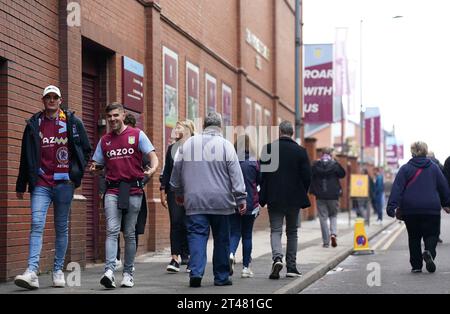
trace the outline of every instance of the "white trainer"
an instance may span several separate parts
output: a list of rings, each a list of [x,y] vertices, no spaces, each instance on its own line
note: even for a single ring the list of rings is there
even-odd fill
[[[65,281],[64,274],[62,270],[59,270],[55,272],[54,271],[52,276],[53,282],[53,287],[62,288],[64,288],[66,283]]]
[[[134,286],[134,280],[132,275],[128,273],[124,273],[123,275],[123,279],[121,283],[121,287],[126,287],[130,288]]]
[[[241,277],[244,278],[253,278],[254,274],[250,268],[246,267],[244,267],[241,273]]]
[[[234,272],[234,267],[236,262],[235,261],[235,257],[233,253],[230,253],[229,260],[229,266],[230,272],[229,270],[229,275],[232,276]]]
[[[16,276],[14,281],[15,285],[19,286],[19,287],[31,290],[38,289],[39,287],[39,283],[37,274],[33,271],[28,269],[24,272],[24,274]]]
[[[120,271],[123,267],[123,265],[121,261],[122,260],[116,259],[115,264],[115,271]]]
[[[113,271],[109,269],[104,273],[104,274],[101,279],[100,282],[104,287],[108,289],[112,289],[116,288],[116,286]]]

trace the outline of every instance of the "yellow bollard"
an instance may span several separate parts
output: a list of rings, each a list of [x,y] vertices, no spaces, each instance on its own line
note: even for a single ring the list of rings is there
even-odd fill
[[[355,221],[354,232],[354,244],[353,255],[365,255],[374,254],[374,251],[369,248],[369,243],[368,238],[365,231],[364,221],[365,220],[361,218],[357,218]]]

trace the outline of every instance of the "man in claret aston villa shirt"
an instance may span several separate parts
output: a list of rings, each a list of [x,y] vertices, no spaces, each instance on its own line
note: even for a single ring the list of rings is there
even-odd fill
[[[158,166],[158,159],[152,144],[143,131],[124,124],[125,114],[123,106],[117,103],[112,103],[105,108],[107,119],[111,131],[102,137],[97,146],[90,169],[93,173],[98,171],[104,165],[107,185],[105,196],[106,238],[106,259],[105,272],[101,279],[100,283],[108,289],[115,288],[116,286],[113,272],[115,268],[117,248],[117,240],[123,216],[124,222],[125,254],[124,261],[123,279],[121,283],[121,287],[134,287],[134,262],[136,250],[135,229],[138,214],[141,207],[143,191],[142,181],[144,176],[151,177],[155,172]],[[143,155],[147,155],[150,165],[144,170],[142,166]]]
[[[42,239],[48,208],[53,202],[54,214],[55,238],[55,260],[53,270],[53,287],[65,287],[63,268],[68,242],[68,222],[74,189],[80,186],[85,167],[90,159],[91,147],[84,127],[81,121],[71,112],[61,108],[62,98],[58,87],[51,85],[44,89],[42,99],[44,110],[33,115],[27,122],[22,141],[20,165],[16,186],[17,197],[23,200],[27,185],[31,196],[31,225],[28,266],[24,274],[16,276],[15,281],[16,285],[30,290],[40,288],[37,275],[42,245]]]

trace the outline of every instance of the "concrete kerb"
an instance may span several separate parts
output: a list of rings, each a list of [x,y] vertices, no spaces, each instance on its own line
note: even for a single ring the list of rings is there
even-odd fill
[[[295,280],[281,288],[275,291],[274,294],[297,294],[321,278],[329,271],[333,269],[338,265],[345,259],[353,253],[353,246],[352,248],[343,250],[330,260],[328,262],[322,263],[317,266],[303,276]],[[370,241],[372,239],[392,225],[398,221],[394,220],[381,228],[381,229],[371,232],[368,237]]]

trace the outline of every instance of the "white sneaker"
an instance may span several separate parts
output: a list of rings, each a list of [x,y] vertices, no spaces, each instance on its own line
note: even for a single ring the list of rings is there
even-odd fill
[[[27,289],[31,290],[38,289],[39,287],[39,283],[38,278],[35,272],[31,270],[27,269],[24,273],[23,275],[19,275],[15,277],[14,283],[18,286]]]
[[[121,287],[126,287],[130,288],[134,286],[134,281],[133,276],[127,273],[124,273],[123,275],[123,279],[121,283]]]
[[[123,267],[123,265],[121,261],[122,260],[116,259],[115,264],[115,271],[120,271]]]
[[[229,266],[230,272],[229,270],[229,275],[232,276],[234,272],[235,261],[235,257],[233,253],[230,253],[229,260]]]
[[[52,275],[53,281],[53,287],[64,288],[66,283],[65,281],[64,274],[62,270],[57,270],[59,271],[53,272],[53,277]]]
[[[101,279],[100,282],[105,288],[110,289],[116,288],[116,286],[113,271],[109,269],[104,273],[104,274]]]
[[[244,278],[253,278],[254,274],[250,268],[246,267],[244,267],[241,273],[241,277]]]

